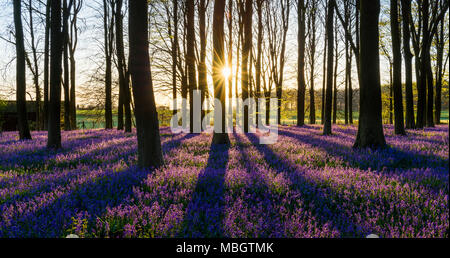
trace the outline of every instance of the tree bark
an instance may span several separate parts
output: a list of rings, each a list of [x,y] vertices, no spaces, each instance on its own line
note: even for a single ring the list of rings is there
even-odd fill
[[[138,147],[138,163],[140,167],[149,168],[156,168],[163,165],[163,160],[160,137],[158,117],[154,96],[149,54],[148,17],[148,4],[147,0],[129,0],[129,27],[130,61],[130,72],[132,80],[132,85],[134,97]]]
[[[193,96],[194,92],[197,88],[196,74],[195,59],[195,43],[196,39],[195,35],[194,12],[195,5],[193,0],[186,0],[187,20],[187,52],[186,59],[188,75],[189,93],[189,98],[190,120],[189,118],[190,124],[190,132],[193,133],[194,131],[194,107]]]
[[[406,129],[415,129],[414,103],[413,98],[412,71],[412,60],[413,56],[411,52],[410,42],[411,38],[410,26],[411,18],[411,2],[408,0],[401,0],[402,13],[403,41],[403,51],[405,63],[405,86],[406,108]]]
[[[315,66],[316,44],[316,27],[315,29],[316,24],[317,0],[311,0],[311,7],[309,15],[308,24],[308,28],[310,36],[309,52],[310,66],[310,113],[309,120],[310,124],[316,124],[316,118],[315,95]]]
[[[43,102],[44,100],[43,111],[43,129],[46,130],[48,129],[48,123],[49,101],[49,73],[50,51],[50,33],[51,19],[50,12],[51,4],[51,0],[47,0],[46,5],[45,27],[44,52],[44,94],[43,92],[44,97]]]
[[[328,3],[326,27],[327,41],[327,75],[326,90],[324,118],[324,122],[323,135],[332,135],[332,98],[333,78],[334,46],[334,35],[333,30],[334,16],[334,12],[335,0],[329,0]]]
[[[304,0],[298,0],[298,33],[298,61],[297,59],[298,67],[298,71],[297,78],[298,82],[297,107],[297,126],[303,126],[305,118],[305,94],[306,90],[305,71],[305,51],[306,37],[305,24],[306,14],[305,16],[306,9],[305,5]]]
[[[126,66],[126,62],[124,49],[123,30],[123,19],[122,10],[123,0],[116,0],[115,22],[116,32],[115,30],[116,42],[117,65],[119,76],[119,86],[122,90],[123,96],[123,102],[125,114],[125,132],[131,133],[132,129],[131,106],[130,108],[131,101],[129,79],[129,74]]]
[[[225,81],[222,77],[222,70],[225,64],[224,47],[224,22],[225,4],[225,0],[214,0],[213,29],[213,72],[214,90],[214,94],[215,98],[220,100],[221,107],[221,111],[220,117],[222,124],[221,128],[218,128],[218,124],[215,119],[215,129],[213,136],[212,144],[230,144],[230,141],[228,135],[225,131],[225,112],[226,108],[225,95]],[[216,113],[214,118],[216,119],[219,118],[218,113]],[[217,133],[216,130],[220,130],[222,132]]]
[[[394,126],[396,135],[406,135],[404,124],[403,96],[402,93],[402,68],[401,45],[401,40],[399,19],[398,8],[398,0],[391,0],[390,7],[391,24],[393,61],[393,86],[394,108],[395,124]]]
[[[245,0],[245,6],[242,14],[243,30],[243,35],[242,60],[241,70],[242,82],[242,96],[244,103],[249,97],[249,67],[251,64],[250,58],[250,54],[252,46],[252,27],[253,5],[252,0]],[[248,105],[244,105],[243,124],[245,134],[249,132],[249,110]]]
[[[207,84],[207,79],[206,56],[206,47],[207,43],[206,26],[206,13],[207,5],[206,0],[200,0],[198,9],[199,13],[199,19],[200,51],[200,61],[198,70],[199,85],[199,89],[201,92],[201,120],[202,122],[205,115],[205,113],[203,110],[204,103],[208,87]]]
[[[73,2],[73,0],[68,0],[70,1],[68,4],[67,0],[63,0],[63,41],[64,39],[63,48],[63,53],[64,79],[63,87],[64,89],[64,131],[68,131],[72,130],[71,126],[70,105],[70,81],[69,58],[69,27],[68,22],[70,14],[70,10]]]
[[[109,23],[108,25],[109,15],[109,9],[108,5],[107,0],[103,0],[104,16],[103,24],[104,26],[104,39],[105,65],[105,129],[113,129],[112,106],[112,90],[111,69],[112,65],[111,58],[111,51],[110,46],[112,45],[110,41],[110,33],[111,31]]]
[[[61,148],[61,122],[60,118],[61,106],[61,92],[62,58],[63,42],[64,42],[61,31],[61,1],[57,0],[51,0],[51,49],[50,86],[49,120],[48,123],[48,140],[47,147],[51,149],[57,149]]]
[[[28,116],[26,102],[26,69],[25,56],[26,56],[24,44],[24,40],[22,20],[21,13],[22,15],[21,6],[21,0],[14,0],[14,22],[15,26],[16,46],[16,100],[18,123],[19,136],[20,140],[31,140],[31,136],[27,116]]]
[[[360,0],[360,52],[361,77],[360,86],[360,117],[357,137],[354,146],[356,148],[382,148],[386,146],[386,143],[383,131],[382,120],[381,88],[380,77],[379,40],[379,27],[380,0]]]

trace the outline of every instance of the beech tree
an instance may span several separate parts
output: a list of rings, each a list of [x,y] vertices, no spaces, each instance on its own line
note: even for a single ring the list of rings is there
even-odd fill
[[[354,148],[381,148],[386,146],[382,123],[380,70],[379,45],[379,28],[380,0],[360,0],[359,8],[361,17],[360,18],[360,80],[360,112],[358,132]]]
[[[225,131],[226,126],[225,121],[226,117],[225,116],[226,105],[225,98],[225,78],[223,78],[222,70],[225,66],[224,45],[224,26],[225,4],[225,0],[215,0],[214,3],[213,26],[213,71],[214,93],[214,97],[220,100],[220,109],[215,108],[215,119],[219,118],[219,110],[220,110],[221,127],[219,127],[219,123],[215,123],[214,126],[215,127],[212,141],[212,144],[231,144],[228,135]]]
[[[135,103],[135,112],[137,132],[138,150],[138,163],[140,167],[151,168],[157,168],[163,164],[163,160],[160,137],[158,117],[156,107],[150,66],[148,24],[148,4],[147,0],[129,0],[129,42],[130,64],[129,70],[131,75],[133,92]]]
[[[14,19],[15,31],[16,43],[15,41],[16,49],[16,104],[17,108],[18,124],[19,134],[20,140],[26,140],[31,139],[27,116],[28,116],[26,104],[26,74],[25,67],[26,69],[25,59],[24,34],[23,36],[22,13],[21,0],[14,0]]]
[[[64,43],[63,35],[61,31],[61,0],[51,0],[51,48],[50,85],[50,97],[48,123],[48,140],[47,147],[53,149],[61,148],[61,126],[60,121],[61,99],[61,93],[62,59],[63,41]]]

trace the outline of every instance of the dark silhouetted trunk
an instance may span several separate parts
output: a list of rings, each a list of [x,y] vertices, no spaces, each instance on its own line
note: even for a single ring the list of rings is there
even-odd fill
[[[315,95],[315,66],[316,44],[316,22],[317,2],[316,0],[312,0],[311,5],[308,22],[308,28],[310,37],[309,44],[309,49],[310,71],[310,113],[309,120],[310,124],[316,124],[316,118]]]
[[[360,52],[360,70],[360,114],[358,132],[354,148],[382,148],[386,146],[382,123],[382,108],[381,95],[380,72],[379,43],[379,24],[380,4],[380,0],[360,0]]]
[[[122,90],[123,96],[123,103],[125,114],[125,132],[131,132],[132,130],[131,106],[131,101],[129,81],[129,74],[126,66],[126,62],[124,49],[123,30],[123,17],[122,10],[123,0],[117,0],[116,3],[115,20],[116,32],[115,30],[116,42],[117,66],[119,77],[119,86]]]
[[[225,0],[215,0],[214,3],[213,26],[213,71],[214,93],[215,98],[220,100],[221,107],[218,108],[221,110],[220,118],[219,116],[218,111],[215,115],[215,119],[221,118],[221,127],[218,127],[219,123],[214,122],[215,131],[213,137],[212,144],[230,144],[229,138],[227,133],[225,133],[225,112],[226,108],[225,95],[225,81],[222,76],[222,70],[225,65],[224,46],[224,24],[225,4]],[[218,107],[215,107],[215,112],[216,112]]]
[[[324,124],[323,135],[332,135],[332,98],[333,78],[334,44],[334,34],[333,30],[334,16],[334,12],[335,0],[329,0],[328,2],[326,26],[327,44],[327,70],[325,98]]]
[[[173,108],[173,115],[174,115],[178,112],[177,109],[177,71],[178,39],[178,0],[174,0],[172,1],[173,9],[173,29],[172,50],[172,86]],[[178,122],[177,120],[173,126],[178,126]]]
[[[196,36],[195,38],[194,9],[195,5],[193,0],[186,0],[187,20],[187,52],[186,59],[188,76],[189,92],[189,102],[190,120],[189,118],[190,124],[190,132],[193,133],[194,131],[194,103],[193,96],[194,92],[197,88],[196,72],[195,61],[195,44]]]
[[[48,123],[49,101],[49,74],[50,52],[50,35],[51,17],[50,12],[51,4],[51,0],[47,0],[46,5],[45,27],[44,52],[44,94],[43,92],[44,97],[43,102],[44,102],[43,107],[43,129],[46,130],[48,129]]]
[[[402,85],[402,79],[401,75],[402,71],[401,41],[400,28],[398,10],[398,0],[391,0],[390,20],[391,24],[393,61],[393,90],[394,104],[395,126],[395,134],[400,135],[406,135],[404,124],[403,104]]]
[[[406,108],[406,129],[415,129],[414,103],[413,98],[412,71],[412,60],[413,56],[411,52],[410,44],[411,36],[410,26],[411,18],[411,2],[408,0],[401,0],[402,13],[403,43],[403,51],[405,63],[405,86]]]
[[[48,140],[47,147],[51,149],[56,149],[61,148],[61,123],[60,119],[61,105],[61,96],[62,54],[64,40],[61,31],[61,1],[53,0],[51,2],[51,52],[50,81],[50,97],[48,123]]]
[[[14,0],[14,19],[16,42],[16,101],[18,121],[18,127],[20,140],[27,140],[31,139],[30,129],[29,128],[27,116],[28,116],[26,104],[26,69],[24,40],[22,20],[21,13],[21,0]]]
[[[437,49],[436,64],[436,84],[435,107],[435,124],[439,125],[441,122],[442,100],[442,95],[443,75],[444,67],[443,69],[444,61],[444,56],[445,40],[444,27],[445,19],[441,19],[439,26],[439,30],[436,36],[436,45]],[[442,9],[442,2],[441,7]]]
[[[305,55],[306,33],[305,27],[306,19],[306,9],[305,5],[304,0],[298,0],[298,45],[298,58],[297,62],[298,68],[297,80],[298,85],[297,104],[297,126],[303,126],[305,118],[305,94],[306,90],[305,71]]]
[[[337,85],[337,76],[339,57],[339,50],[338,29],[337,26],[334,30],[335,35],[334,37],[335,43],[334,47],[335,53],[334,59],[335,58],[334,64],[333,81],[333,115],[333,124],[337,124],[337,92],[338,94]],[[335,25],[337,25],[337,18],[335,18]]]
[[[200,51],[200,60],[198,70],[199,89],[201,92],[201,120],[202,122],[205,115],[205,113],[203,110],[204,103],[208,88],[207,83],[206,53],[207,37],[206,32],[206,14],[207,4],[206,0],[200,0],[198,9],[199,13],[199,17]]]
[[[63,89],[64,87],[64,130],[67,131],[72,130],[71,126],[70,109],[70,81],[69,58],[69,21],[70,11],[73,1],[74,0],[69,0],[70,2],[68,4],[67,0],[63,0],[63,41],[64,39],[63,48],[63,52],[64,78]]]
[[[251,65],[250,54],[252,46],[252,21],[253,9],[252,0],[245,0],[245,6],[243,12],[241,13],[242,17],[243,27],[243,35],[242,60],[241,66],[242,86],[242,96],[244,103],[249,97],[249,66]],[[249,109],[248,105],[244,105],[243,124],[245,134],[249,132]]]
[[[160,137],[158,117],[155,101],[151,73],[149,52],[148,21],[148,4],[147,0],[129,0],[129,35],[130,71],[134,97],[138,147],[138,163],[140,167],[149,168],[156,168],[163,165],[163,160]]]
[[[111,52],[112,42],[111,38],[112,26],[108,23],[110,15],[107,0],[103,0],[104,15],[103,19],[104,27],[104,49],[106,61],[105,64],[105,129],[113,129],[112,106],[112,82],[111,75],[112,71]],[[123,117],[122,119],[122,126],[123,124]]]
[[[259,99],[260,97],[261,99],[261,84],[262,54],[263,32],[264,28],[263,23],[263,16],[262,12],[263,6],[263,0],[257,0],[256,5],[257,5],[258,23],[257,49],[257,53],[255,69],[255,76],[256,98],[257,126],[261,125],[262,119],[262,114],[260,114]]]

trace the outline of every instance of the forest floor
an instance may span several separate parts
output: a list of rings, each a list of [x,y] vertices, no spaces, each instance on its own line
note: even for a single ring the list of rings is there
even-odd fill
[[[377,151],[352,149],[357,129],[352,126],[334,126],[334,136],[321,136],[321,126],[280,127],[278,143],[271,145],[260,145],[257,136],[252,134],[230,134],[231,146],[210,147],[212,135],[204,133],[200,135],[172,134],[167,127],[160,131],[166,166],[152,172],[136,168],[136,134],[126,134],[113,130],[82,130],[62,133],[63,150],[46,151],[46,132],[33,133],[32,141],[17,141],[17,133],[4,132],[0,137],[0,237],[63,237],[72,233],[85,237],[363,237],[373,233],[383,237],[449,237],[449,142],[447,126],[411,131],[404,137],[394,136],[392,126],[384,127],[389,148]]]

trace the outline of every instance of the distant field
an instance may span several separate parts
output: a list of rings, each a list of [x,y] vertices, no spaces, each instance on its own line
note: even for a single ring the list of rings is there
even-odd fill
[[[104,128],[104,111],[100,110],[78,110],[77,113],[77,123],[79,128],[83,128],[83,121],[84,123],[85,129],[93,129]],[[297,120],[296,111],[284,111],[282,114],[281,123],[285,125],[295,125]],[[171,116],[170,111],[165,109],[158,111],[160,118],[160,122],[161,126],[168,126]],[[449,111],[443,111],[441,117],[441,123],[449,123]],[[338,124],[344,124],[343,114],[339,113],[337,120]],[[113,124],[115,128],[117,125],[117,112],[113,112]],[[353,117],[354,121],[357,122],[359,116],[359,112],[354,112]],[[320,110],[316,117],[316,121],[319,125],[321,122]],[[305,122],[309,122],[309,114],[305,118]]]

